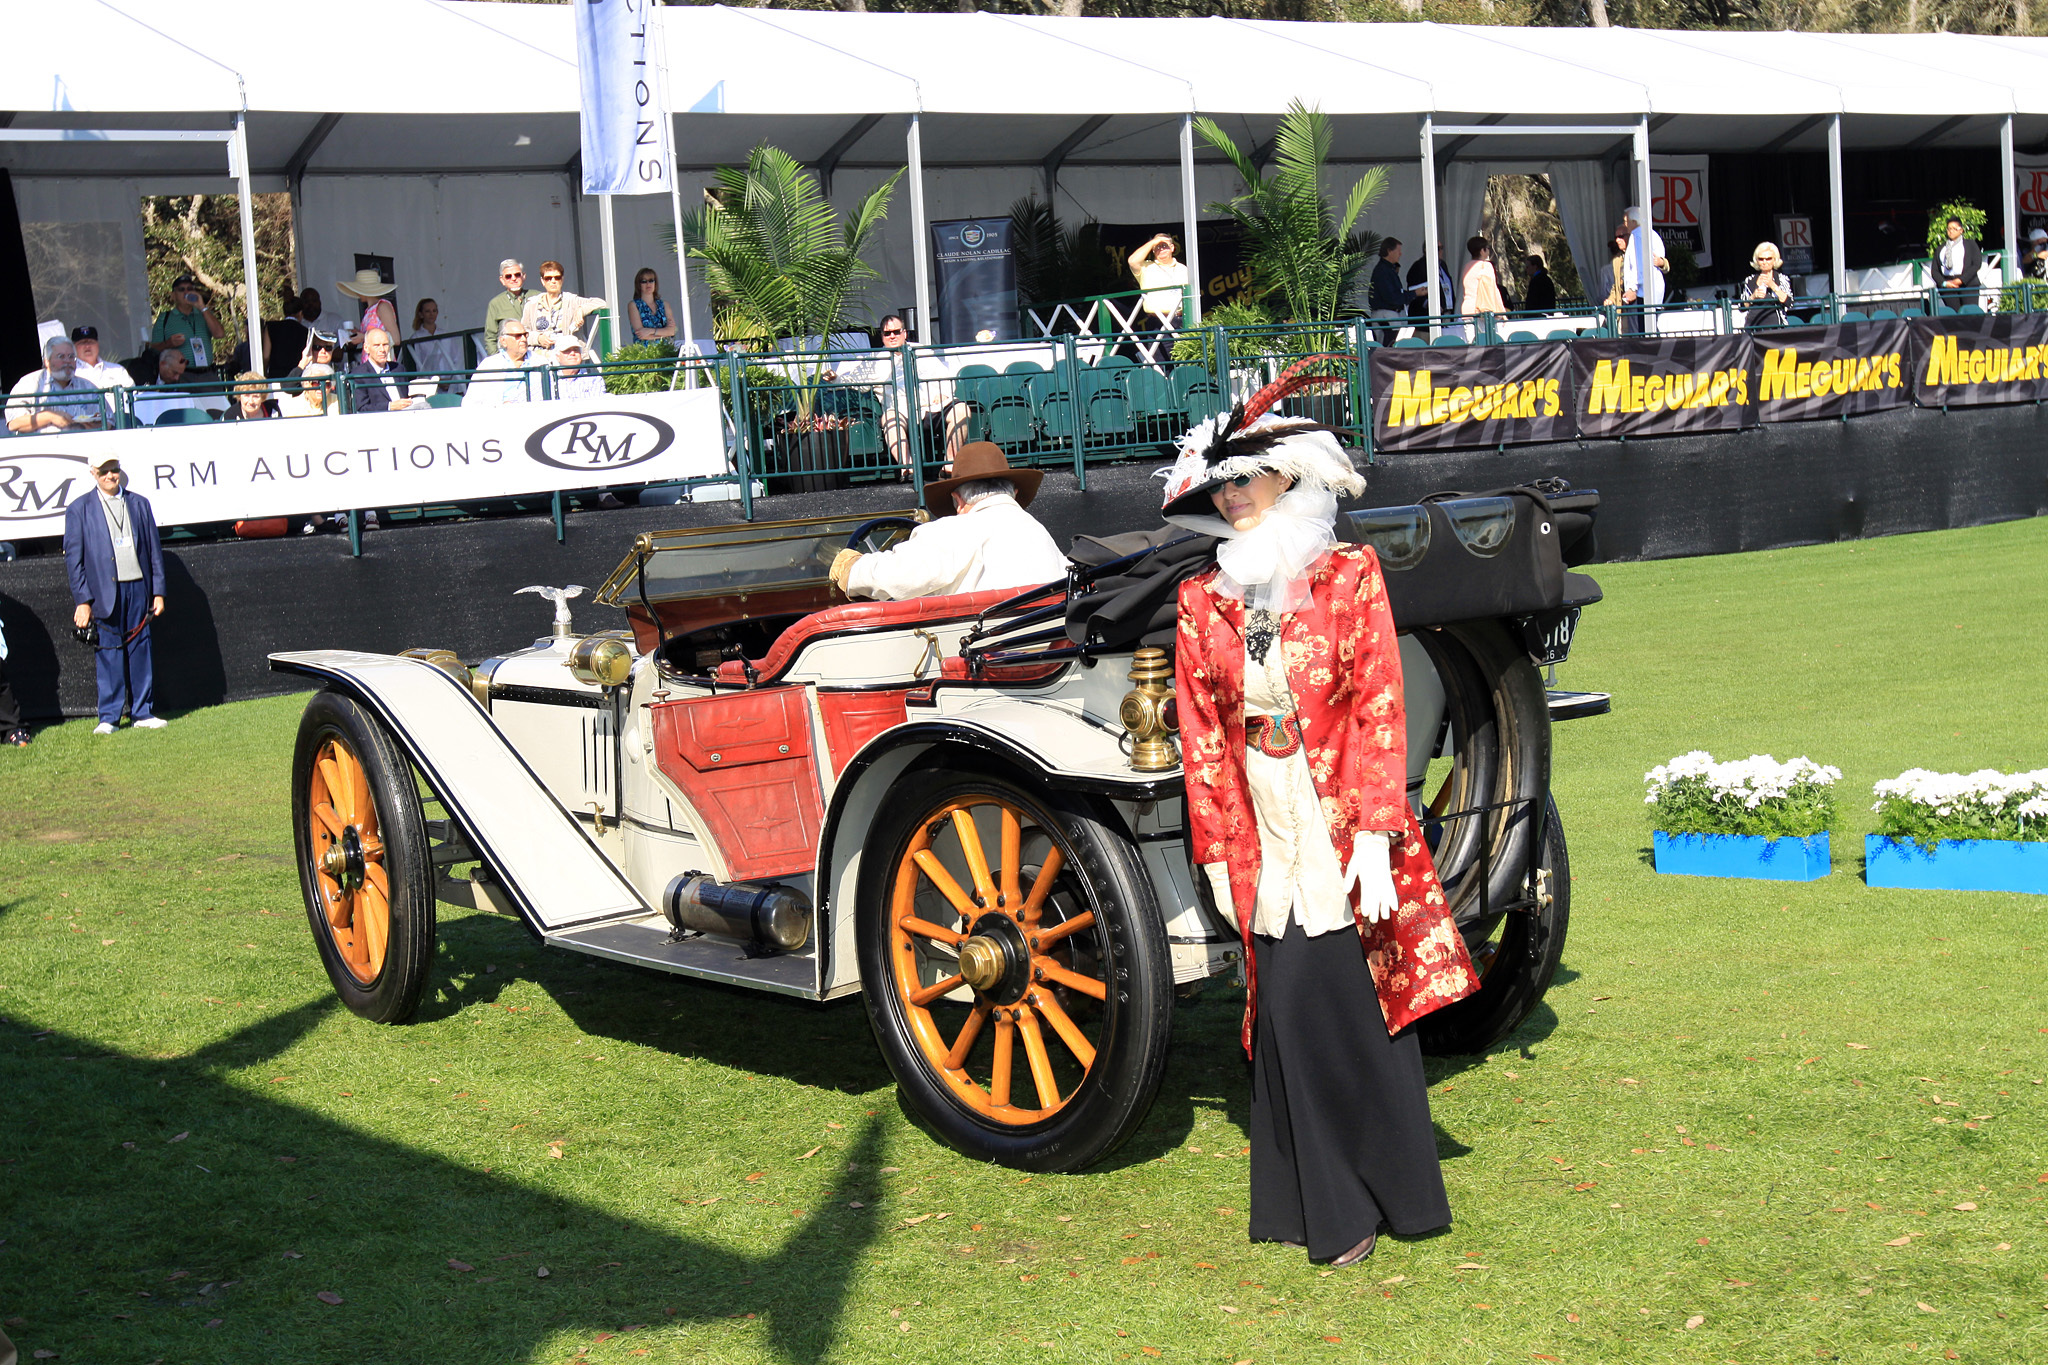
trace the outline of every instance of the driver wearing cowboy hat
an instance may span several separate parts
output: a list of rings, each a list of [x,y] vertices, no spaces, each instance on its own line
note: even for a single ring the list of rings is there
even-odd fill
[[[953,477],[927,484],[923,496],[932,519],[916,528],[907,539],[886,551],[866,555],[851,549],[840,551],[829,572],[832,583],[848,596],[894,600],[1004,588],[1026,588],[1064,578],[1069,564],[1045,528],[1025,511],[1042,483],[1042,471],[1010,468],[1001,449],[989,441],[964,445],[953,462]]]

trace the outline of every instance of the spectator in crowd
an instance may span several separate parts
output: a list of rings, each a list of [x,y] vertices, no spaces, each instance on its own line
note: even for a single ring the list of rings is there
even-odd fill
[[[281,291],[282,316],[264,324],[265,345],[264,372],[268,378],[283,378],[288,374],[302,354],[309,329],[299,313],[302,306],[301,296],[286,285]]]
[[[518,259],[508,258],[500,262],[500,280],[505,288],[489,301],[483,324],[483,344],[487,355],[497,355],[504,321],[523,319],[525,306],[530,294],[525,285],[525,267]]]
[[[373,330],[382,330],[388,338],[399,335],[399,325],[395,308],[387,296],[395,290],[396,285],[383,283],[379,272],[373,268],[365,268],[358,271],[352,281],[338,282],[337,286],[343,294],[359,301],[363,307],[357,330],[366,340]]]
[[[124,386],[132,386],[133,380],[126,367],[114,361],[102,361],[100,344],[95,326],[84,325],[72,328],[71,337],[77,362],[76,374],[103,390]]]
[[[1602,302],[1609,307],[1620,307],[1625,301],[1624,264],[1628,249],[1628,226],[1624,224],[1615,229],[1608,245],[1608,264],[1606,270],[1606,287]]]
[[[931,518],[888,551],[866,554],[851,549],[839,551],[828,572],[832,584],[849,597],[895,600],[1036,585],[1061,578],[1068,569],[1067,560],[1043,525],[1026,512],[1042,481],[1042,471],[1011,468],[1001,448],[990,442],[976,442],[961,449],[952,477],[924,485],[924,500]]]
[[[634,307],[630,322],[634,339],[642,344],[675,338],[678,328],[669,316],[665,301],[659,296],[658,277],[654,269],[643,267],[636,274],[634,281]]]
[[[1624,331],[1644,332],[1649,311],[1662,306],[1666,296],[1664,272],[1669,268],[1664,241],[1638,205],[1625,209],[1623,228],[1630,241],[1623,259],[1623,303],[1642,307],[1624,320]]]
[[[132,717],[135,728],[156,729],[167,723],[153,713],[153,668],[149,623],[164,613],[164,570],[158,531],[148,499],[125,488],[119,459],[107,454],[90,461],[98,495],[75,499],[66,506],[63,551],[75,606],[74,626],[97,625],[96,660],[99,723],[95,735],[112,735],[124,712]]]
[[[1547,268],[1546,262],[1540,254],[1531,253],[1526,257],[1529,271],[1529,282],[1524,303],[1524,310],[1532,312],[1553,312],[1557,306],[1557,296],[1555,283]]]
[[[556,261],[545,261],[541,268],[542,293],[527,297],[522,316],[529,334],[529,345],[540,351],[550,353],[567,337],[581,334],[588,314],[595,309],[607,306],[602,298],[581,296],[564,290],[564,268]]]
[[[587,366],[584,342],[572,336],[564,338],[558,347],[554,383],[554,394],[557,399],[601,399],[608,393],[602,374],[594,367]]]
[[[203,406],[190,390],[177,392],[146,391],[133,400],[133,414],[137,425],[155,426],[166,413],[174,410],[198,408]],[[158,385],[177,386],[186,382],[187,371],[182,354],[174,349],[165,349],[157,354]]]
[[[971,410],[967,404],[949,398],[950,386],[942,382],[948,375],[943,360],[936,355],[920,358],[920,391],[913,397],[909,392],[909,375],[902,363],[902,349],[908,336],[904,316],[892,313],[882,318],[879,328],[882,349],[866,358],[850,360],[823,374],[825,380],[873,387],[873,395],[880,404],[880,429],[890,456],[901,468],[903,478],[909,476],[908,421],[913,412],[922,418],[924,449],[928,459],[943,457],[950,465],[963,443]]]
[[[411,334],[407,342],[411,355],[411,368],[422,371],[456,372],[466,368],[462,343],[460,337],[440,335],[438,329],[439,310],[437,300],[423,297],[416,305]],[[441,391],[447,391],[451,382],[444,379],[440,384]]]
[[[1460,292],[1465,310],[1479,320],[1486,315],[1499,315],[1508,312],[1492,260],[1490,247],[1484,236],[1474,235],[1467,243],[1469,261],[1462,279]]]
[[[356,412],[367,413],[408,410],[425,407],[425,400],[407,397],[406,386],[396,375],[392,362],[391,334],[381,328],[375,328],[365,332],[361,359],[348,367]]]
[[[102,429],[106,421],[105,400],[99,386],[77,373],[77,357],[74,344],[60,336],[50,338],[43,346],[44,367],[23,376],[13,388],[6,405],[7,430],[16,434]]]
[[[272,399],[264,376],[253,371],[245,371],[235,377],[235,386],[230,396],[230,405],[223,420],[234,421],[261,420],[279,415],[277,407]]]
[[[2026,278],[2033,280],[2048,280],[2048,228],[2037,227],[2031,230],[2023,259],[2022,272]]]
[[[212,308],[203,301],[197,280],[189,274],[182,274],[173,284],[171,306],[159,315],[152,329],[150,340],[153,349],[178,351],[184,362],[183,370],[195,382],[213,378],[218,364],[217,342],[225,333]]]
[[[1429,317],[1429,303],[1427,283],[1427,253],[1420,254],[1407,273],[1406,280],[1411,287],[1412,299],[1407,309],[1411,317],[1424,318]],[[1443,314],[1452,316],[1458,312],[1458,292],[1440,244],[1438,250],[1438,286]]]
[[[1744,279],[1740,297],[1745,307],[1745,326],[1751,329],[1782,325],[1787,321],[1786,308],[1791,302],[1794,292],[1790,279],[1784,272],[1782,256],[1774,243],[1765,240],[1756,247],[1751,260],[1752,272]]]
[[[528,329],[523,321],[516,317],[503,320],[497,337],[498,349],[472,372],[462,405],[484,407],[527,402],[540,396],[529,346]]]
[[[277,402],[279,415],[288,417],[319,416],[340,411],[340,402],[334,379],[334,365],[330,359],[310,361],[293,372],[293,378],[302,381],[295,391],[286,391]],[[332,347],[323,348],[327,355],[332,356]]]
[[[0,625],[0,742],[17,747],[26,747],[31,741],[29,731],[23,726],[19,706],[12,689],[6,664],[9,652],[3,625]]]
[[[300,386],[297,382],[306,376],[308,366],[318,364],[325,367],[324,373],[331,374],[338,361],[340,347],[337,339],[331,334],[312,330],[307,335],[297,365],[288,372],[281,390],[285,392],[297,392]]]
[[[1128,255],[1127,264],[1143,292],[1135,322],[1136,330],[1173,330],[1179,326],[1185,303],[1185,291],[1190,277],[1186,265],[1176,260],[1177,244],[1171,234],[1159,233]]]
[[[309,332],[323,330],[333,332],[333,327],[323,320],[322,312],[323,304],[322,297],[315,288],[308,287],[299,293],[299,307],[297,316],[303,325]]]
[[[1368,293],[1368,304],[1371,318],[1388,320],[1400,319],[1408,313],[1412,291],[1404,285],[1399,268],[1403,252],[1403,243],[1397,238],[1388,237],[1382,240],[1378,259],[1371,276]],[[1396,324],[1376,329],[1382,345],[1393,345],[1400,327]]]
[[[1953,214],[1945,222],[1945,241],[1933,254],[1929,268],[1941,290],[1942,301],[1950,308],[1958,308],[1966,304],[1975,303],[1982,260],[1980,245],[1976,239],[1966,236],[1963,221]]]

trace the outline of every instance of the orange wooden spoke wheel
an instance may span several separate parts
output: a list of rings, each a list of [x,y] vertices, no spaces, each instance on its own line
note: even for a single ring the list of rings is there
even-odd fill
[[[383,971],[390,934],[390,888],[383,862],[385,852],[367,775],[360,759],[342,739],[330,736],[321,747],[309,777],[307,801],[314,822],[315,874],[324,913],[343,962],[355,979],[367,986]]]
[[[302,890],[316,944],[338,996],[352,1012],[379,1023],[410,1018],[422,999],[436,935],[433,870],[418,787],[410,765],[383,724],[357,703],[336,693],[323,691],[309,702],[300,724],[293,762],[293,821]]]
[[[1110,803],[1030,787],[1004,777],[931,769],[904,777],[891,792],[865,843],[856,924],[863,988],[877,1036],[907,1103],[946,1140],[971,1156],[1029,1170],[1072,1170],[1088,1164],[1122,1140],[1142,1117],[1159,1082],[1171,1020],[1172,973],[1157,904],[1129,826]]]
[[[898,861],[890,901],[892,979],[918,1047],[962,1103],[1000,1123],[1030,1123],[1052,1116],[1070,1100],[1096,1058],[1102,1004],[1108,991],[1093,911],[1074,907],[1072,892],[1056,897],[1067,857],[1042,829],[1018,803],[993,794],[949,800],[922,821]]]

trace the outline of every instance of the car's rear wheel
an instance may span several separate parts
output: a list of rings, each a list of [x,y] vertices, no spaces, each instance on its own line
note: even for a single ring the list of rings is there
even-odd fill
[[[1148,1109],[1163,1071],[1171,1024],[1171,971],[1161,919],[1136,851],[1103,810],[1061,793],[1035,793],[1001,778],[935,770],[910,777],[894,789],[864,849],[856,932],[864,993],[875,1031],[907,1105],[947,1142],[971,1156],[1031,1171],[1069,1171],[1096,1161],[1130,1134]]]
[[[409,765],[384,726],[350,698],[325,691],[309,701],[299,729],[293,764],[293,808],[295,847],[308,918],[325,968],[340,998],[351,1011],[374,1022],[399,1022],[414,1015],[424,992],[433,953],[436,923],[432,870],[420,797]]]
[[[1416,631],[1444,693],[1443,757],[1433,764],[1421,795],[1420,817],[1449,905],[1482,978],[1480,992],[1430,1015],[1417,1027],[1424,1051],[1435,1056],[1483,1052],[1515,1029],[1541,1001],[1562,953],[1568,916],[1569,878],[1565,865],[1564,836],[1549,795],[1551,737],[1547,693],[1525,649],[1497,622],[1477,622]]]

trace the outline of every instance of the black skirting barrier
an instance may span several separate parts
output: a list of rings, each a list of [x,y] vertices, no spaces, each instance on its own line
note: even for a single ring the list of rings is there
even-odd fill
[[[1597,529],[1601,559],[1632,560],[1728,553],[1982,524],[2048,514],[2048,413],[2031,404],[1941,410],[1902,408],[1841,421],[1763,424],[1742,432],[1391,455],[1371,471],[1364,506],[1398,505],[1444,490],[1484,491],[1553,476],[1602,493]],[[600,585],[642,530],[735,521],[739,506],[729,502],[572,515],[565,544],[557,544],[547,517],[394,526],[366,534],[360,560],[333,535],[195,544],[166,551],[167,611],[156,630],[157,703],[170,711],[302,689],[303,682],[267,670],[271,651],[326,647],[391,652],[414,646],[444,647],[471,661],[544,636],[551,620],[546,603],[512,594],[529,583]],[[0,616],[12,651],[7,667],[26,715],[44,719],[94,710],[93,660],[70,635],[71,602],[62,559],[51,553],[0,566]],[[1058,540],[1157,526],[1160,484],[1147,464],[1091,468],[1085,493],[1065,473],[1051,473],[1032,508]],[[908,488],[878,486],[757,501],[759,520],[867,511],[879,515],[911,506]],[[576,601],[579,627],[616,627],[616,612]]]

